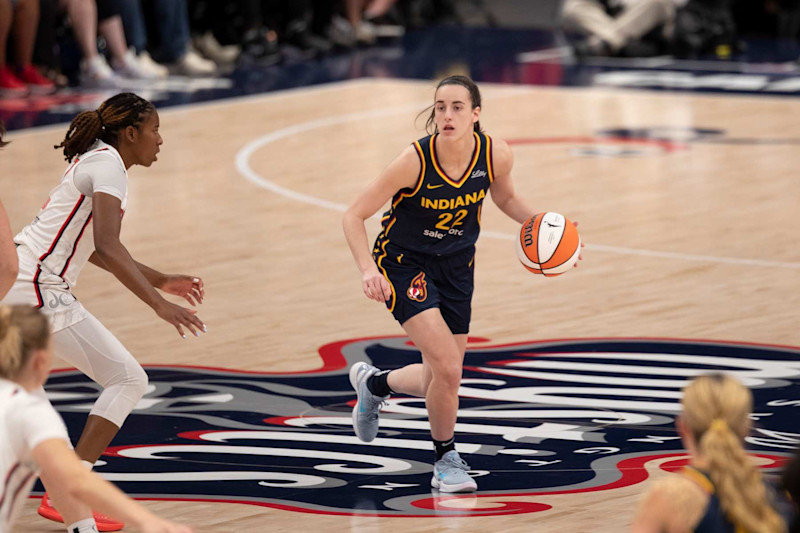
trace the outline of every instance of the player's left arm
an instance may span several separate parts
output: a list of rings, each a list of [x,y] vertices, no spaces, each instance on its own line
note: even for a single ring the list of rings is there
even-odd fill
[[[516,194],[510,173],[514,162],[513,152],[507,143],[501,139],[493,139],[492,158],[494,165],[494,179],[490,189],[491,197],[493,201],[504,214],[521,224],[536,213]]]
[[[191,305],[195,306],[203,301],[204,297],[204,285],[203,281],[200,277],[178,274],[164,274],[146,265],[134,260],[135,265],[145,278],[152,286],[169,294],[179,296],[187,300]],[[91,263],[107,271],[111,272],[100,256],[94,251],[89,259]]]

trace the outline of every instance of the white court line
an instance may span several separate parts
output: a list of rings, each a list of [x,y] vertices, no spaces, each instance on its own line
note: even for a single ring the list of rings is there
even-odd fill
[[[322,199],[283,187],[263,177],[251,168],[249,161],[252,155],[261,148],[279,140],[317,129],[359,120],[388,116],[422,109],[430,103],[406,105],[388,109],[371,110],[313,120],[280,129],[252,141],[239,151],[235,158],[235,164],[238,171],[244,178],[257,186],[293,200],[341,212],[347,209],[347,205]],[[750,267],[754,266],[778,268],[800,269],[800,263],[784,262],[687,254],[620,247],[597,244],[586,244],[587,250],[617,254],[701,262],[727,264]],[[505,240],[513,240],[513,235],[482,230],[481,235],[490,238]],[[512,96],[517,92],[511,92],[506,96]],[[379,218],[381,214],[376,214],[372,218]]]
[[[552,48],[522,53],[517,56],[517,62],[522,63],[532,63],[549,61],[553,59],[570,58],[574,56],[570,46],[562,46],[560,47]]]

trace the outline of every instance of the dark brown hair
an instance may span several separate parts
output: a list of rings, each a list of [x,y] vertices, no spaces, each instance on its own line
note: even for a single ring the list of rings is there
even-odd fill
[[[57,149],[62,148],[67,161],[71,162],[74,157],[87,151],[97,139],[116,147],[119,133],[129,126],[138,127],[149,113],[156,111],[153,104],[133,93],[120,93],[110,98],[101,104],[97,110],[80,112],[72,121],[62,143],[53,147]]]
[[[471,78],[461,75],[454,75],[443,79],[437,84],[436,91],[446,85],[460,85],[467,89],[469,93],[473,109],[481,106],[481,96],[479,88]],[[418,114],[418,117],[426,113],[429,108],[433,108],[426,122],[426,131],[432,134],[438,132],[435,122],[435,104],[433,104]],[[474,125],[474,132],[482,132],[479,120]]]

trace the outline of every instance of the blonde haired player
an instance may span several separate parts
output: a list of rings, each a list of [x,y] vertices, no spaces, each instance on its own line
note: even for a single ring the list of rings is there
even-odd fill
[[[146,533],[191,533],[190,528],[160,519],[141,505],[127,497],[115,487],[84,467],[70,448],[68,436],[62,420],[47,400],[34,393],[40,390],[48,376],[52,359],[52,349],[48,322],[43,314],[29,306],[0,306],[0,533],[9,531],[38,474],[52,488],[51,495],[66,516],[67,533],[84,533],[97,531],[89,505],[96,507],[126,518]]]
[[[119,239],[121,224],[127,202],[127,169],[134,165],[150,166],[155,161],[163,141],[159,133],[159,115],[151,103],[132,93],[121,93],[105,101],[97,110],[81,112],[73,120],[60,146],[70,165],[34,220],[15,237],[19,259],[19,276],[4,302],[31,305],[42,310],[50,320],[55,354],[76,367],[104,388],[89,415],[74,452],[90,467],[95,463],[146,391],[148,379],[140,364],[110,332],[76,300],[72,292],[83,266],[88,261],[112,273],[122,284],[153,309],[159,317],[172,324],[185,339],[184,327],[196,335],[206,327],[194,311],[167,301],[155,289],[185,298],[192,305],[202,302],[204,294],[201,278],[182,275],[166,275],[135,261]],[[61,522],[62,517],[44,496],[38,513],[49,519]],[[100,530],[113,531],[123,528],[123,523],[98,514],[96,518]]]
[[[786,530],[786,525],[775,509],[760,472],[748,458],[742,444],[750,428],[749,416],[752,410],[752,396],[749,390],[733,377],[721,374],[714,374],[693,379],[684,390],[682,401],[682,412],[677,421],[678,432],[691,458],[690,465],[678,474],[673,474],[653,485],[641,502],[632,527],[632,533],[683,532],[714,533],[719,532],[780,533]]]

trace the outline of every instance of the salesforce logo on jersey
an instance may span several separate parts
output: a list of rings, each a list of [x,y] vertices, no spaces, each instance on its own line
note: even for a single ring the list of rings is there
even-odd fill
[[[234,501],[314,513],[352,513],[388,516],[481,516],[542,511],[559,504],[537,502],[537,496],[611,490],[643,482],[651,469],[678,469],[686,459],[674,426],[682,388],[692,376],[712,371],[732,372],[752,390],[755,398],[754,427],[747,445],[764,469],[777,470],[800,441],[797,422],[800,411],[800,350],[794,348],[697,341],[634,339],[587,339],[473,347],[467,352],[457,429],[458,445],[481,489],[474,495],[439,495],[429,487],[433,453],[423,399],[394,396],[383,409],[379,437],[369,444],[361,443],[351,431],[351,408],[356,398],[348,382],[348,366],[363,359],[387,369],[419,361],[419,354],[404,337],[341,341],[319,349],[324,365],[317,371],[294,374],[253,373],[188,367],[149,367],[150,390],[130,417],[97,471],[132,495],[177,499]],[[98,387],[78,372],[55,372],[47,385],[48,395],[67,421],[73,440],[77,435],[98,392]]]

